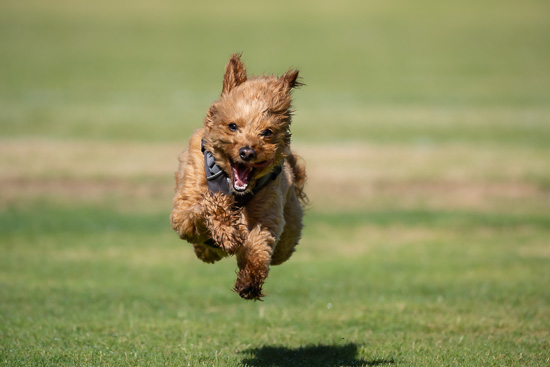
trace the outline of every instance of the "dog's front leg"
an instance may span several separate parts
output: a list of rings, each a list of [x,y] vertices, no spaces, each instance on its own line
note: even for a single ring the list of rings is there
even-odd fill
[[[205,193],[192,200],[188,197],[176,196],[171,216],[172,228],[179,234],[181,238],[193,244],[197,257],[206,263],[213,263],[234,252],[241,246],[243,237],[246,235],[242,233],[245,227],[239,224],[241,216],[240,211],[232,209],[234,201],[226,195]],[[204,244],[213,239],[220,249],[214,249]]]
[[[174,202],[174,207],[171,213],[170,218],[172,228],[178,233],[181,239],[184,239],[191,243],[200,243],[207,239],[207,234],[208,232],[204,223],[204,210],[199,201],[193,202],[188,199],[186,200],[177,196]]]
[[[210,238],[209,231],[205,224],[205,216],[204,209],[199,198],[192,200],[188,197],[184,197],[177,195],[174,201],[174,207],[170,215],[171,225],[174,230],[179,234],[180,238],[186,240],[193,245],[197,257],[203,261],[209,263],[213,263],[220,260],[224,257],[223,253],[207,247],[202,244]]]
[[[263,296],[262,289],[263,284],[268,275],[275,239],[269,230],[257,225],[249,234],[242,247],[237,254],[237,259],[239,270],[234,290],[243,298],[248,299],[260,300]]]
[[[228,254],[235,254],[242,246],[243,240],[249,234],[242,222],[242,210],[236,207],[233,197],[222,193],[213,193],[207,192],[203,197],[202,205],[204,209],[204,216],[206,226],[210,232],[213,240],[220,248]]]

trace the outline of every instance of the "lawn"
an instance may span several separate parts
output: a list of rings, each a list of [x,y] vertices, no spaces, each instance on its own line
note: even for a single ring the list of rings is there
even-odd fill
[[[0,3],[0,366],[546,366],[550,364],[550,112],[550,27],[547,1],[385,2],[381,1],[324,3],[282,1],[265,6],[255,2],[208,2],[188,4],[174,1],[92,2],[6,0]],[[200,126],[208,105],[219,95],[224,66],[232,52],[242,52],[250,73],[282,73],[291,66],[299,68],[306,86],[295,92],[294,148],[308,163],[310,204],[306,212],[304,236],[295,255],[284,265],[273,267],[265,286],[265,302],[246,302],[231,291],[237,265],[232,257],[212,266],[197,261],[190,245],[178,239],[168,223],[177,157],[192,130]]]

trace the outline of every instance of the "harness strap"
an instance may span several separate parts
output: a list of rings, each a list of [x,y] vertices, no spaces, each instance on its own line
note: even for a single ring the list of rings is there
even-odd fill
[[[204,155],[205,173],[209,190],[213,193],[222,192],[228,195],[230,194],[229,183],[230,179],[226,173],[217,165],[213,156],[211,152],[206,150],[204,146],[204,140],[202,140],[201,145],[201,150]]]

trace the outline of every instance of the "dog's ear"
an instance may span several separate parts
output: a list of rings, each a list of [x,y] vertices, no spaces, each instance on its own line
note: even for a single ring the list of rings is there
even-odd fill
[[[229,93],[232,89],[239,85],[243,83],[247,80],[246,68],[244,64],[240,59],[241,55],[239,54],[234,54],[230,59],[227,65],[223,81],[222,95]]]
[[[287,92],[294,88],[297,88],[303,85],[298,79],[299,75],[299,70],[297,70],[289,69],[284,75],[279,78],[279,81],[282,83],[283,87]]]
[[[292,89],[304,85],[298,80],[299,70],[289,69],[286,73],[276,80],[273,92],[274,92],[269,112],[273,114],[283,116],[281,121],[289,125],[290,125],[292,113],[291,109],[291,93]]]
[[[213,127],[214,123],[214,116],[216,115],[217,111],[217,107],[215,103],[213,103],[207,112],[206,116],[204,120],[204,125],[207,130],[207,131],[211,131]]]

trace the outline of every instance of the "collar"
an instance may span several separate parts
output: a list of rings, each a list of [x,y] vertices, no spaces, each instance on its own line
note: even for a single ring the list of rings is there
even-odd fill
[[[214,158],[211,152],[206,150],[204,144],[205,142],[203,138],[201,141],[201,150],[204,155],[205,172],[208,186],[211,193],[221,192],[227,195],[233,195],[237,207],[244,207],[254,196],[258,192],[279,175],[282,170],[282,166],[276,166],[270,174],[264,176],[257,181],[255,186],[252,191],[243,195],[236,195],[230,191],[230,178],[216,163]]]

